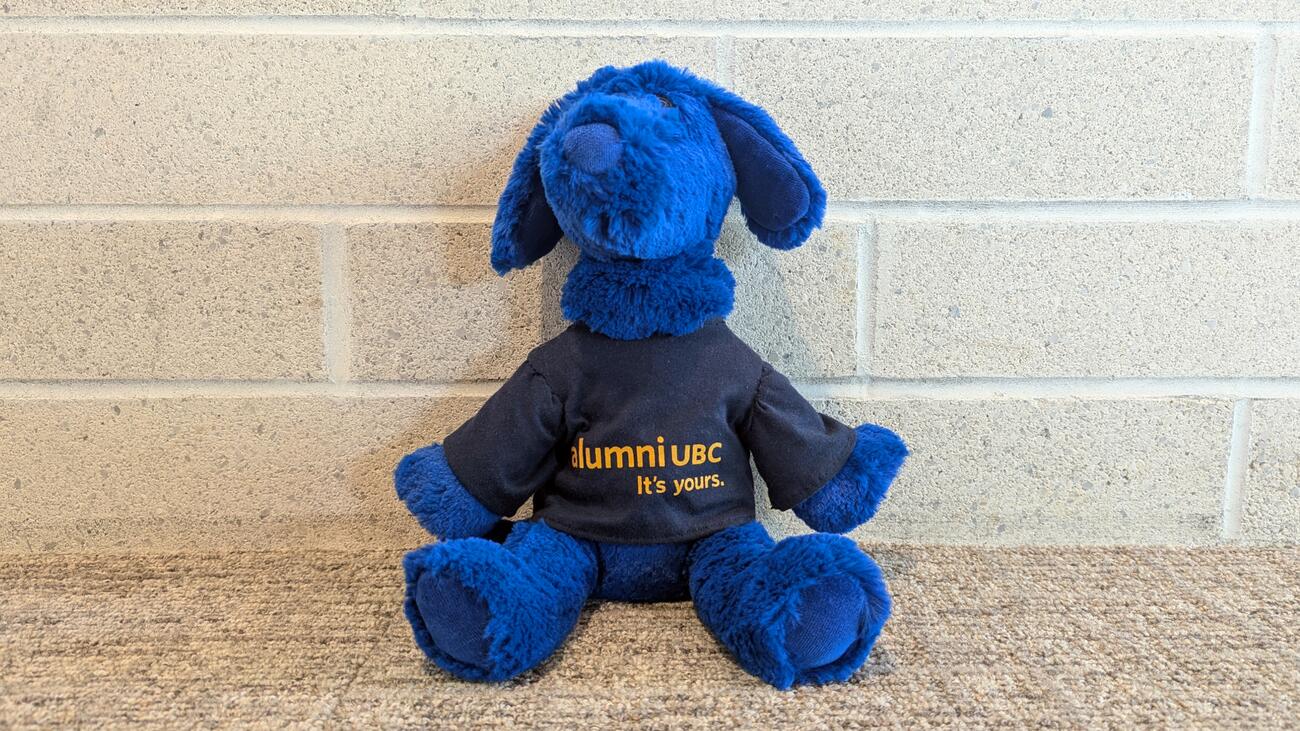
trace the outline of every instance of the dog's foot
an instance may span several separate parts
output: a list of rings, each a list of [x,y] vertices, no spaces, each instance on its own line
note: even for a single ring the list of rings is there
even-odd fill
[[[778,688],[845,680],[864,663],[890,612],[890,600],[879,567],[848,538],[826,534],[796,536],[774,544],[756,523],[725,530],[698,543],[692,556],[691,581],[696,608],[702,620],[745,669]]]
[[[799,591],[795,603],[799,613],[788,616],[786,621],[785,646],[791,664],[800,672],[834,663],[846,653],[860,634],[869,616],[864,592],[854,580],[844,576],[834,576]]]
[[[409,553],[404,560],[407,585],[405,611],[418,645],[432,661],[457,676],[469,680],[501,681],[531,669],[550,656],[576,624],[582,605],[592,589],[595,573],[594,553],[573,539],[539,523],[517,523],[503,544],[477,538],[438,542]]]
[[[436,576],[426,573],[420,576],[415,589],[414,598],[425,627],[438,648],[459,662],[487,670],[488,666],[489,643],[486,630],[490,615],[485,601],[479,593],[466,586],[453,576],[447,575]]]

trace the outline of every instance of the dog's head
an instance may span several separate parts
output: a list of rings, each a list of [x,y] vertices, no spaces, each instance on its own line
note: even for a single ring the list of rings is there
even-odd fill
[[[529,265],[551,251],[562,236],[567,235],[585,255],[599,260],[662,259],[694,247],[713,246],[733,195],[738,198],[748,226],[762,243],[782,250],[799,246],[822,221],[826,197],[822,186],[795,146],[764,111],[719,87],[659,60],[626,68],[604,67],[556,102],[543,115],[518,156],[499,203],[492,236],[492,266],[500,273]]]

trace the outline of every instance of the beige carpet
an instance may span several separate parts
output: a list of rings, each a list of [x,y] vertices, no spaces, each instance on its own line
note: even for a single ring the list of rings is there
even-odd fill
[[[1045,726],[1049,727],[1296,728],[1300,682],[1300,550],[984,549],[872,547],[896,594],[896,613],[868,665],[848,684],[778,693],[739,671],[698,624],[688,604],[592,606],[562,653],[525,678],[501,687],[458,682],[422,661],[400,616],[398,553],[233,554],[197,557],[7,557],[0,569],[0,727],[51,727],[59,725],[202,727],[606,727],[632,725],[659,728],[805,727],[811,728]]]

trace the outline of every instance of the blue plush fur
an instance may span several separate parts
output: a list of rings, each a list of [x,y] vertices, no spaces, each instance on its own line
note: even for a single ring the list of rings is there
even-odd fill
[[[576,624],[582,606],[596,582],[596,555],[590,544],[558,532],[542,523],[517,523],[503,545],[474,537],[429,545],[408,554],[403,561],[407,587],[404,609],[419,646],[437,665],[465,679],[497,681],[508,679],[536,665],[550,655]],[[459,587],[459,595],[468,599],[460,604],[446,603],[439,607],[422,607],[417,600],[417,589],[425,575]],[[473,645],[464,638],[481,640],[481,654],[474,658],[456,657],[443,649],[449,645],[463,648]],[[453,642],[439,642],[439,637],[456,637]]]
[[[819,534],[792,537],[775,544],[760,524],[751,523],[724,530],[696,543],[690,554],[690,583],[692,597],[701,620],[746,670],[781,689],[797,684],[847,679],[863,663],[891,610],[889,597],[879,568],[852,541],[839,535]],[[839,624],[818,643],[844,646],[844,651],[829,662],[803,667],[792,662],[789,635],[800,623],[800,596],[829,581],[845,587],[838,599],[839,604],[855,603],[862,608],[852,623]],[[807,648],[810,638],[799,638],[802,651],[815,655],[819,652]]]
[[[614,339],[688,334],[732,309],[734,278],[712,251],[731,200],[737,197],[747,225],[761,243],[780,249],[796,248],[821,224],[827,194],[798,150],[764,111],[719,87],[663,62],[654,61],[627,68],[604,67],[548,108],[520,151],[501,197],[492,233],[491,265],[500,273],[527,266],[550,252],[563,235],[575,242],[580,255],[563,290],[564,315]],[[890,612],[889,598],[879,569],[850,539],[824,533],[773,541],[757,522],[730,528],[691,543],[645,545],[599,543],[563,534],[540,522],[504,523],[465,489],[436,444],[405,457],[395,472],[398,494],[425,528],[445,540],[407,554],[405,611],[418,644],[435,663],[461,678],[500,681],[533,668],[551,654],[573,628],[584,600],[658,601],[693,598],[700,619],[746,670],[779,688],[847,679],[865,659]],[[862,425],[851,455],[833,479],[794,508],[798,515],[816,530],[845,531],[872,517],[908,451],[895,434],[878,426]]]
[[[562,291],[562,311],[567,319],[584,323],[594,330],[618,339],[639,339],[656,334],[681,335],[697,330],[708,319],[725,316],[732,310],[734,279],[724,263],[709,253],[684,252],[666,258],[641,261],[616,260],[607,262],[583,256],[574,266]]]
[[[841,471],[824,486],[793,508],[794,513],[814,530],[836,533],[844,533],[852,530],[873,517],[908,454],[905,444],[893,431],[877,425],[863,424],[856,428],[857,438],[854,449]]]
[[[692,543],[646,544],[618,544],[593,542],[598,557],[599,581],[594,598],[631,602],[675,601],[688,598],[687,561]]]
[[[548,109],[526,141],[500,199],[493,229],[492,263],[499,273],[526,266],[549,252],[564,234],[578,246],[580,257],[566,286],[562,305],[566,318],[586,322],[593,330],[621,340],[688,332],[709,318],[730,312],[735,279],[712,253],[731,200],[738,196],[747,225],[764,244],[783,249],[798,247],[821,223],[827,198],[824,189],[801,154],[765,112],[728,91],[663,62],[653,61],[629,68],[604,67]],[[616,151],[583,154],[583,160],[617,157],[618,163],[591,173],[566,158],[566,141],[593,125],[617,130]],[[583,137],[609,139],[605,134]]]
[[[394,478],[397,494],[422,526],[433,535],[443,539],[460,538],[485,535],[500,518],[475,500],[452,472],[441,445],[433,444],[406,455],[396,468]]]

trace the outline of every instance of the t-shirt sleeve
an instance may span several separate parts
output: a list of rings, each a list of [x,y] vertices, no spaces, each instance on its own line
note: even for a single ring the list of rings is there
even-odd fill
[[[856,433],[852,428],[815,410],[781,373],[764,364],[755,399],[741,436],[752,455],[759,473],[767,484],[771,505],[778,510],[789,510],[829,482],[846,463],[856,443]]]
[[[446,438],[443,445],[450,468],[467,490],[488,509],[501,516],[510,516],[537,491],[551,480],[559,467],[554,452],[563,427],[563,406],[543,377],[527,360],[484,404],[480,411]]]

